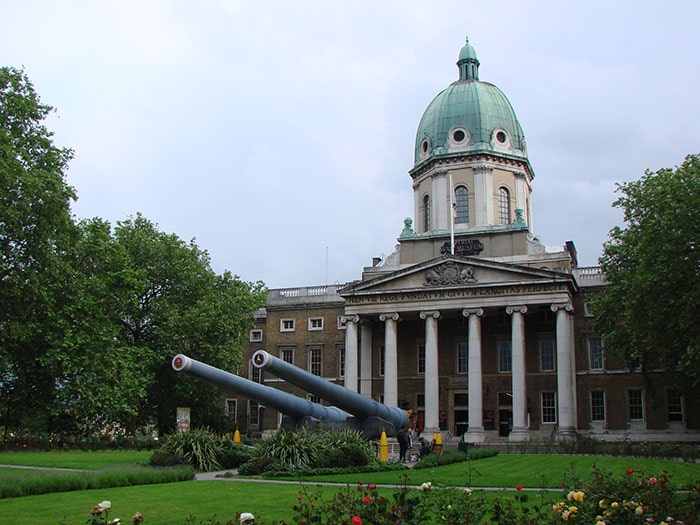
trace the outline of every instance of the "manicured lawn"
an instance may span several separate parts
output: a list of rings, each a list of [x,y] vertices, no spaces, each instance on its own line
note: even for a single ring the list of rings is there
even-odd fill
[[[58,524],[65,518],[66,525],[84,524],[90,516],[91,507],[104,500],[109,500],[112,504],[111,518],[120,518],[125,525],[131,523],[130,517],[137,511],[143,514],[147,525],[170,524],[184,524],[190,515],[195,516],[197,525],[215,516],[223,522],[234,520],[237,512],[251,512],[269,524],[274,520],[289,519],[300,488],[298,484],[278,484],[214,481],[191,481],[179,483],[52,494],[0,500],[0,523],[10,525],[35,525],[39,523]]]
[[[443,485],[473,487],[514,487],[519,484],[531,488],[560,488],[563,481],[571,479],[570,472],[581,478],[588,479],[594,464],[604,470],[623,476],[628,468],[643,472],[652,477],[667,471],[674,486],[685,488],[700,485],[700,465],[666,460],[592,456],[540,455],[500,455],[471,462],[466,462],[443,466],[436,469],[411,470],[409,474],[412,485],[430,481]],[[308,480],[320,482],[325,481],[343,482],[353,484],[359,480],[367,480],[368,476],[364,474],[344,474],[329,476],[316,476]],[[372,474],[372,482],[380,484],[400,484],[403,473],[395,472],[381,472]]]
[[[195,517],[191,524],[203,523],[215,516],[224,523],[235,518],[236,512],[251,512],[268,524],[281,519],[289,520],[301,486],[297,482],[283,484],[254,481],[195,481],[59,493],[0,500],[0,523],[14,525],[48,523],[85,524],[91,507],[104,500],[112,501],[111,518],[121,518],[124,524],[130,523],[130,518],[137,510],[145,515],[147,525],[186,523],[190,515]],[[482,460],[430,469],[407,471],[412,485],[428,481],[441,485],[514,488],[518,484],[534,488],[551,487],[553,492],[545,498],[557,499],[561,494],[561,483],[572,469],[578,478],[589,479],[593,464],[623,477],[628,467],[643,472],[651,477],[667,471],[676,486],[685,487],[698,484],[700,480],[700,465],[661,460],[609,457],[529,455],[500,455]],[[105,452],[45,453],[26,453],[34,465],[88,468],[94,469],[112,465],[144,464],[151,452]],[[366,473],[308,478],[310,484],[328,481],[341,482],[341,487],[354,486],[358,483],[401,484],[403,474],[398,472]],[[329,496],[342,489],[327,486],[323,492]],[[76,454],[77,463],[65,463],[71,454]],[[21,470],[17,476],[36,475],[31,471]],[[11,463],[4,458],[5,453],[0,453],[0,463]],[[20,464],[21,453],[16,454],[14,464]],[[389,497],[393,489],[381,489]],[[541,496],[536,493],[529,496],[533,501]]]
[[[37,452],[0,452],[0,465],[14,465],[35,466],[57,468],[68,468],[94,470],[117,466],[146,465],[153,452],[149,450],[128,450],[124,451],[59,451]]]

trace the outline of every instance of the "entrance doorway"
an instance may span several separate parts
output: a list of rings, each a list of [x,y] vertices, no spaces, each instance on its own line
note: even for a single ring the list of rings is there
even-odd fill
[[[499,436],[503,437],[507,437],[510,433],[512,429],[512,410],[505,409],[501,409],[499,412]]]
[[[502,392],[498,394],[499,406],[499,421],[498,426],[499,436],[503,437],[507,437],[510,433],[512,429],[513,418],[512,405],[512,392]]]

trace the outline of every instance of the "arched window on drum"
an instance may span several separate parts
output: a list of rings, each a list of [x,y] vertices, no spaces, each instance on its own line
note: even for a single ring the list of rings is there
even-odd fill
[[[426,232],[430,231],[431,223],[430,224],[431,208],[430,195],[425,195],[423,202],[423,208],[424,218],[423,222],[424,226],[424,231]]]
[[[454,214],[455,224],[469,224],[469,197],[468,190],[465,186],[461,185],[455,188],[454,193],[455,204]]]
[[[498,191],[498,221],[500,225],[507,225],[512,223],[511,216],[510,191],[504,187],[500,187]]]

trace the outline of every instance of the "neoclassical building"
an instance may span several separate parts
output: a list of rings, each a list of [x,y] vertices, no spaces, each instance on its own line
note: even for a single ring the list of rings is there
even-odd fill
[[[244,351],[245,363],[260,348],[299,367],[387,405],[415,409],[418,431],[456,436],[473,443],[501,439],[517,441],[594,435],[604,439],[698,440],[700,412],[673,388],[673,380],[660,370],[644,375],[605,355],[604,342],[595,331],[586,300],[606,285],[598,268],[579,268],[573,241],[551,252],[533,235],[531,193],[535,175],[529,161],[523,130],[507,97],[497,86],[479,79],[479,60],[469,41],[462,47],[457,61],[458,79],[438,94],[426,108],[416,131],[414,164],[409,171],[413,191],[414,217],[406,219],[393,253],[361,270],[361,279],[344,285],[269,290],[267,307],[259,312]],[[280,414],[254,400],[227,393],[226,410],[244,433],[259,434],[278,428]],[[252,380],[320,402],[324,401],[248,364],[240,374]]]

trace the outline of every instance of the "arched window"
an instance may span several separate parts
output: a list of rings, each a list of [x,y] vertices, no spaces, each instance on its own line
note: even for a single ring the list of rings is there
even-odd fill
[[[430,199],[429,195],[426,195],[423,200],[424,208],[424,231],[426,232],[430,231],[431,224],[430,222],[431,210],[431,206]]]
[[[498,189],[498,210],[499,224],[506,225],[511,223],[510,196],[509,192],[506,188],[502,187]]]
[[[469,208],[468,191],[465,186],[457,186],[454,191],[455,207],[454,213],[455,215],[455,223],[460,224],[467,224],[469,221]]]

